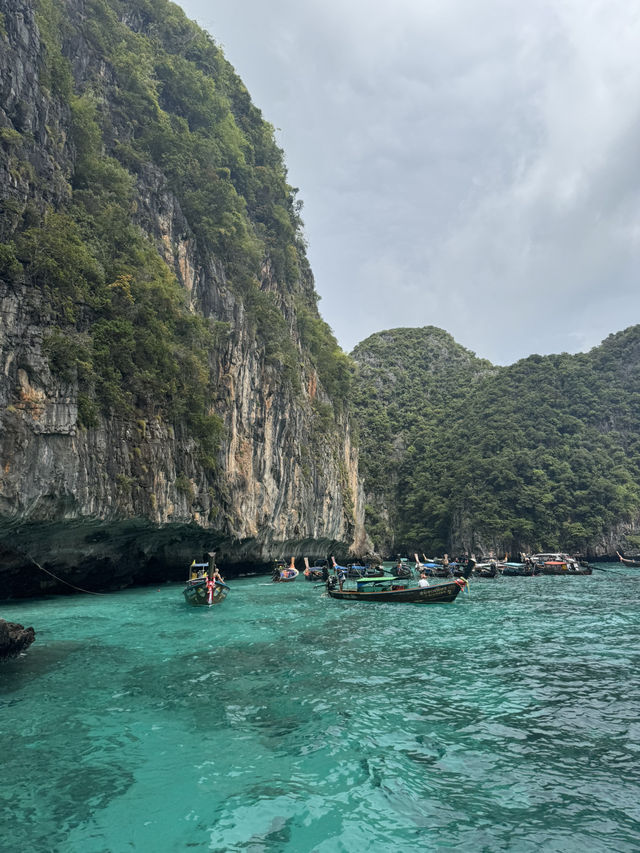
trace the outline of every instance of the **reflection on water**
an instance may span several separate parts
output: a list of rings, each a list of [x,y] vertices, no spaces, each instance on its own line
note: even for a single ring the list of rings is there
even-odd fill
[[[636,851],[640,848],[639,761],[640,572],[611,569],[580,578],[510,578],[472,582],[471,592],[449,606],[368,605],[332,601],[310,583],[272,585],[259,578],[234,581],[225,605],[210,610],[186,607],[178,584],[99,597],[86,596],[4,605],[2,617],[35,626],[37,639],[24,656],[0,667],[0,746],[7,785],[0,803],[0,825],[9,826],[15,850],[106,851],[336,851],[383,850]]]

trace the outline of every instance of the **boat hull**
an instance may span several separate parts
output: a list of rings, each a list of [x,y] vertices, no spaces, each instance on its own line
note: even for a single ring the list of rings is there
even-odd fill
[[[360,566],[353,564],[355,565],[348,566],[346,574],[347,578],[354,579],[369,577],[376,577],[384,575],[384,571],[380,568],[368,566]]]
[[[584,568],[549,566],[545,566],[535,565],[535,573],[541,575],[572,576],[577,576],[592,575],[592,568]]]
[[[184,598],[187,603],[194,606],[211,606],[222,603],[226,598],[229,588],[226,584],[216,583],[211,592],[211,597],[209,594],[206,578],[199,578],[188,582],[183,591]]]
[[[282,583],[291,582],[295,581],[298,576],[299,572],[296,568],[288,568],[280,571],[274,574],[272,578],[272,582],[277,583]]]
[[[303,572],[306,581],[314,582],[323,581],[325,578],[325,574],[326,570],[319,568],[311,568]]]
[[[502,570],[502,575],[508,577],[518,576],[519,577],[533,577],[535,573],[533,567],[526,564],[521,564],[519,565],[505,565]]]
[[[407,579],[413,577],[413,570],[405,565],[400,567],[395,567],[390,570],[390,572],[394,577]]]
[[[618,554],[619,559],[622,564],[627,566],[636,568],[640,567],[640,561],[634,560],[627,558],[622,557],[619,552],[615,552]]]
[[[394,603],[418,603],[423,604],[454,602],[464,585],[454,582],[424,587],[415,587],[400,589],[364,591],[351,590],[327,589],[329,596],[336,599],[347,601],[385,602]]]

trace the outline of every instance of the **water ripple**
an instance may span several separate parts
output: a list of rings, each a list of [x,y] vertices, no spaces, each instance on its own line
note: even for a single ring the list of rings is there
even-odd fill
[[[310,584],[271,585],[255,580],[235,581],[225,606],[210,611],[184,608],[178,585],[98,599],[83,596],[10,605],[2,616],[36,627],[38,638],[26,656],[3,667],[0,701],[0,745],[6,779],[14,780],[0,812],[16,849],[83,851],[155,850],[266,851],[273,853],[442,850],[581,853],[585,850],[630,853],[640,849],[639,705],[640,701],[640,575],[610,569],[586,578],[516,578],[477,582],[451,606],[369,606],[332,601]]]

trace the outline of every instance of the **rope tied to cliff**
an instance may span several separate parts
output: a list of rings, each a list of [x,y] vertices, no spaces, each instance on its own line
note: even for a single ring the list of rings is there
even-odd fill
[[[110,593],[103,593],[84,589],[74,585],[64,579],[57,576],[53,573],[43,567],[28,553],[27,556],[36,567],[59,582],[66,585],[75,590],[83,593],[95,595],[107,595]]]

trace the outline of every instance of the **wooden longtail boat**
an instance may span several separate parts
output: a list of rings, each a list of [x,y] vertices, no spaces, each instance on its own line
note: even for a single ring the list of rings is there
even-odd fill
[[[308,558],[304,556],[305,569],[303,573],[305,580],[314,582],[321,581],[326,581],[328,577],[328,570],[326,566],[316,566],[310,567]]]
[[[460,578],[453,581],[421,587],[399,582],[398,578],[391,576],[384,576],[373,578],[362,578],[355,581],[356,589],[339,589],[337,579],[332,576],[327,583],[327,593],[332,598],[348,601],[389,602],[402,603],[419,603],[423,604],[452,602],[467,584],[466,579]]]
[[[368,564],[364,565],[356,563],[352,563],[346,567],[347,577],[349,578],[376,577],[383,576],[385,573],[381,567]]]
[[[424,571],[427,575],[440,578],[450,578],[454,576],[464,577],[464,568],[458,563],[449,561],[447,553],[443,558],[428,559],[423,553],[423,563],[418,560],[417,554],[414,554],[416,571]]]
[[[398,562],[390,571],[393,576],[397,578],[413,578],[413,569],[405,562]]]
[[[534,570],[533,565],[526,563],[520,563],[506,562],[502,564],[502,576],[515,576],[534,577]]]
[[[622,557],[620,553],[616,551],[620,561],[625,565],[632,567],[640,568],[640,561],[630,559]]]
[[[295,580],[299,573],[299,572],[295,567],[295,562],[292,556],[289,567],[283,568],[276,567],[273,572],[272,581],[275,582],[290,582]]]
[[[536,574],[547,575],[591,575],[593,570],[589,567],[585,568],[581,567],[577,560],[563,553],[546,553],[542,554],[535,554],[530,557]]]
[[[209,606],[222,603],[229,592],[229,588],[223,581],[216,568],[213,553],[210,562],[200,563],[193,561],[190,567],[190,575],[183,590],[183,594],[187,603],[192,605]]]
[[[474,576],[480,578],[487,578],[492,579],[497,577],[502,573],[498,563],[495,561],[487,561],[489,562],[478,563],[474,568]]]

